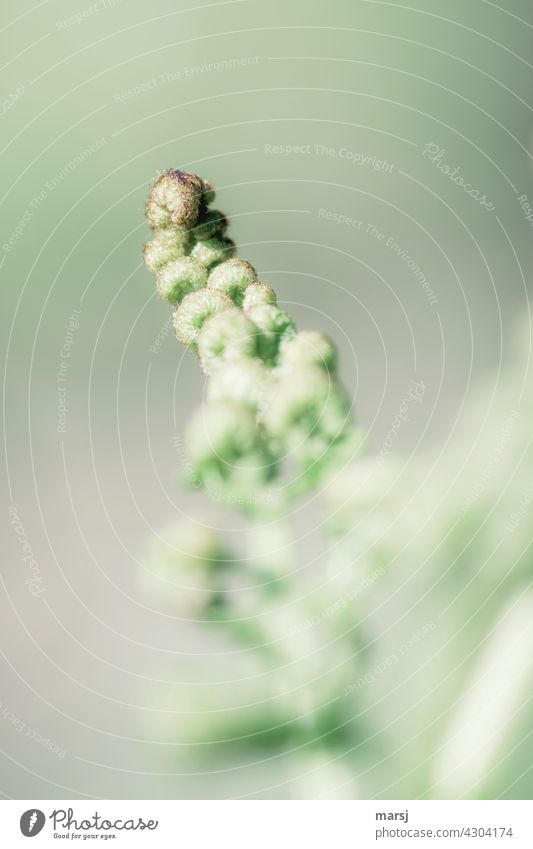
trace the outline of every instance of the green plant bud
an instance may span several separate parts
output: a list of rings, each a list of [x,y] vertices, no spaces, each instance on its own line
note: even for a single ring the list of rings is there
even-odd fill
[[[237,307],[215,314],[205,322],[199,335],[197,343],[199,357],[205,372],[209,373],[217,364],[238,357],[254,357],[257,352],[257,330],[253,323]]]
[[[161,537],[155,540],[149,553],[145,568],[141,574],[143,588],[146,594],[158,601],[166,603],[183,615],[190,616],[206,610],[216,599],[221,580],[221,575],[231,560],[216,531],[190,518],[184,518],[161,533]]]
[[[257,304],[267,304],[277,306],[277,301],[275,292],[272,288],[261,282],[256,281],[248,285],[246,289],[245,289],[242,306],[245,311]]]
[[[295,326],[289,315],[276,306],[269,304],[256,304],[247,309],[246,314],[260,331],[259,342],[259,354],[268,362],[275,362],[282,339],[295,334]]]
[[[155,237],[145,245],[143,255],[145,264],[149,270],[156,272],[169,263],[188,253],[191,246],[191,240],[189,231],[183,228],[168,228],[168,229],[156,231]]]
[[[227,361],[222,368],[214,369],[209,379],[207,389],[207,397],[209,401],[232,401],[237,402],[257,411],[262,405],[272,378],[271,372],[267,369],[260,359],[248,357]]]
[[[191,252],[191,256],[198,260],[204,267],[209,268],[224,261],[233,255],[236,249],[234,242],[228,239],[211,238],[197,241]]]
[[[317,367],[303,366],[292,370],[289,374],[281,379],[273,391],[265,408],[263,423],[268,432],[276,438],[282,440],[286,439],[295,427],[302,436],[319,436],[327,442],[333,441],[339,437],[348,423],[348,411],[346,401],[337,383],[331,379],[328,373]]]
[[[186,294],[204,287],[207,281],[207,273],[204,267],[191,257],[184,256],[170,263],[158,272],[156,278],[156,288],[161,296],[173,304],[178,304]]]
[[[203,188],[203,202],[205,207],[214,202],[216,193],[214,188],[211,182],[207,180],[202,180]]]
[[[146,204],[146,216],[151,227],[156,230],[176,226],[190,228],[196,224],[204,193],[204,185],[202,181],[197,175],[177,170],[167,170],[156,180],[149,194]]]
[[[187,432],[187,444],[189,456],[196,473],[214,497],[223,496],[226,484],[231,482],[231,492],[239,492],[259,485],[271,477],[273,470],[273,466],[266,444],[256,423],[255,415],[241,404],[222,402],[210,402],[202,407],[192,419]]]
[[[232,258],[218,264],[210,273],[207,284],[209,288],[222,291],[231,297],[234,302],[239,306],[242,304],[245,288],[251,283],[256,280],[256,272],[252,265],[247,261],[239,258]]]
[[[335,346],[326,336],[317,331],[299,331],[294,336],[284,339],[280,347],[280,368],[285,369],[291,369],[303,366],[316,366],[332,373],[335,371],[337,363],[337,354]]]
[[[206,288],[202,288],[185,296],[185,297],[176,310],[173,317],[176,336],[178,340],[188,347],[196,348],[197,339],[205,321],[216,313],[233,308],[233,303],[230,298],[220,292],[213,291]]]
[[[201,216],[192,231],[193,236],[198,240],[207,240],[215,236],[220,237],[227,230],[228,222],[223,213],[217,210],[208,210],[205,214]]]

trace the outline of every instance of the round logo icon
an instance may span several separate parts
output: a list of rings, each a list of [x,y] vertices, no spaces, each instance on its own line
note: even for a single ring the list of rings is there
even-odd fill
[[[45,813],[37,809],[30,809],[23,813],[20,819],[20,829],[23,835],[27,837],[32,837],[40,833],[44,826],[46,821]]]

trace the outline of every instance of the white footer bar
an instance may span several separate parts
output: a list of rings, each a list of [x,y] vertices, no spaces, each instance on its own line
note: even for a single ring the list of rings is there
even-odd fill
[[[128,847],[183,847],[189,849],[290,849],[297,847],[320,849],[327,847],[407,847],[413,849],[492,846],[496,849],[533,849],[533,803],[528,801],[170,801],[139,800],[64,801],[0,801],[0,845],[5,847],[80,845]],[[34,836],[35,844],[27,843]]]

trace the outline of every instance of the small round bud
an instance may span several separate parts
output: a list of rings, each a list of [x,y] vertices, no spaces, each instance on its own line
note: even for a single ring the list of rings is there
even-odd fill
[[[233,307],[233,303],[230,298],[219,292],[209,290],[205,287],[191,293],[186,296],[175,311],[173,319],[176,336],[178,340],[188,347],[196,348],[197,338],[206,320],[216,313]]]
[[[203,186],[203,202],[206,206],[214,202],[215,196],[215,190],[211,182],[207,180],[202,180]]]
[[[200,178],[193,174],[176,170],[167,170],[156,180],[149,194],[146,206],[146,216],[151,227],[156,230],[173,226],[192,228],[196,223],[204,190],[204,186]]]
[[[276,306],[267,304],[257,304],[248,308],[246,314],[260,331],[259,348],[260,355],[268,362],[275,362],[281,340],[286,336],[293,335],[295,331],[294,323],[288,314]]]
[[[297,428],[305,436],[320,436],[330,443],[339,436],[348,423],[348,414],[346,401],[339,387],[323,369],[308,366],[295,369],[288,375],[280,380],[269,398],[269,403],[265,408],[263,422],[268,432],[273,436],[282,440],[288,437],[293,428]]]
[[[156,288],[161,296],[173,304],[178,304],[186,294],[204,287],[207,281],[207,273],[204,267],[191,257],[185,256],[170,263],[158,272],[156,278]]]
[[[245,311],[257,304],[267,304],[277,306],[277,300],[275,291],[270,287],[263,283],[256,281],[247,286],[245,290],[242,306]]]
[[[280,348],[280,367],[290,369],[302,366],[315,366],[334,373],[337,363],[337,353],[334,345],[325,335],[314,331],[301,331],[282,341]]]
[[[238,258],[232,258],[218,264],[210,273],[208,279],[208,287],[212,289],[219,290],[230,296],[239,307],[242,303],[244,291],[251,282],[255,281],[257,276],[254,268],[248,261]]]
[[[223,213],[217,210],[208,210],[205,214],[201,216],[192,231],[193,236],[198,240],[206,240],[216,236],[220,238],[227,228],[228,222]]]
[[[235,251],[236,247],[233,241],[226,239],[211,238],[197,241],[190,254],[201,263],[204,267],[209,268],[218,263],[222,262],[232,256]]]
[[[215,369],[209,379],[207,389],[207,398],[211,401],[229,401],[237,402],[256,411],[260,409],[272,378],[271,373],[259,359],[249,357],[227,361],[222,368]]]
[[[169,263],[188,253],[191,241],[189,231],[183,228],[168,228],[168,229],[156,231],[155,237],[145,245],[143,253],[144,261],[148,269],[154,272],[159,270]]]
[[[253,357],[257,352],[257,330],[253,323],[249,321],[242,311],[237,308],[232,308],[214,315],[206,321],[199,335],[197,344],[199,357],[205,372],[209,373],[217,363],[229,359],[240,357]]]
[[[187,433],[187,443],[189,456],[197,474],[215,497],[219,494],[223,497],[225,484],[231,481],[231,493],[259,485],[271,476],[273,469],[270,456],[260,430],[256,425],[254,414],[244,406],[234,403],[214,402],[205,405],[197,412],[190,423]]]
[[[162,532],[152,546],[145,568],[141,575],[144,590],[153,598],[168,603],[182,615],[189,616],[204,612],[216,599],[218,586],[225,568],[231,561],[215,530],[188,517]]]

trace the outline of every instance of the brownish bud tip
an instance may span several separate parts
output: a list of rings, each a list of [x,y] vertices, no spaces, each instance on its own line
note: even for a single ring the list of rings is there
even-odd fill
[[[175,226],[189,228],[195,227],[203,200],[204,186],[202,181],[197,175],[177,170],[167,170],[156,180],[149,194],[146,205],[146,216],[151,227],[156,230]]]

